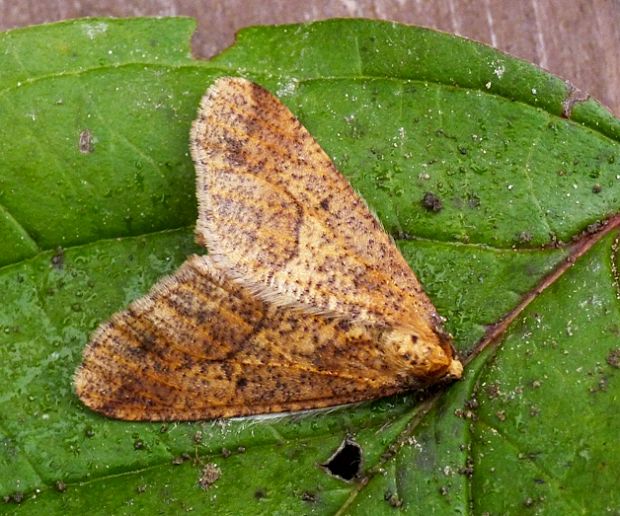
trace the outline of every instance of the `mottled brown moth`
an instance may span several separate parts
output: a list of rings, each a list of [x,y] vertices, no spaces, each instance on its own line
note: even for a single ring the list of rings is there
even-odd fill
[[[206,92],[191,130],[191,153],[196,167],[199,213],[196,230],[197,240],[208,249],[208,256],[191,256],[173,275],[158,282],[149,293],[99,327],[84,352],[83,362],[75,376],[76,393],[87,406],[110,417],[131,420],[192,420],[319,408],[377,398],[462,376],[462,365],[455,356],[450,336],[442,330],[441,319],[394,243],[360,197],[305,128],[279,100],[262,87],[241,78],[220,78]]]

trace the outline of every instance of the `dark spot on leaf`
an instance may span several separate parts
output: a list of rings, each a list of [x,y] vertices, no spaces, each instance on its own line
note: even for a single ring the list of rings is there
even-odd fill
[[[602,191],[602,187],[599,183],[595,183],[592,188],[592,192],[596,194],[600,193]]]
[[[422,200],[422,206],[428,211],[434,212],[438,212],[442,210],[443,206],[442,202],[438,196],[431,192],[426,192]]]
[[[304,491],[301,496],[301,499],[306,502],[312,503],[316,503],[318,498],[316,494],[314,492],[308,491]]]
[[[400,229],[394,231],[393,235],[396,240],[412,240],[413,238],[412,234],[409,233]]]
[[[62,270],[64,265],[64,251],[61,247],[57,247],[55,254],[52,256],[51,260],[51,264],[53,268],[58,270]]]
[[[381,457],[382,461],[386,462],[392,459],[396,454],[398,450],[398,447],[393,443],[388,446],[388,447],[381,455]]]
[[[351,439],[347,438],[341,444],[327,462],[321,465],[327,471],[334,476],[348,482],[359,476],[361,471],[362,457],[362,449],[356,442]]]
[[[465,405],[468,409],[473,410],[477,409],[479,406],[478,400],[474,397],[472,397],[465,402]]]
[[[466,465],[458,470],[459,474],[461,474],[469,478],[473,477],[474,469],[474,464],[473,460],[469,455],[466,460]]]
[[[133,445],[135,450],[140,450],[144,449],[144,442],[140,439],[136,439],[138,440],[135,440]]]
[[[267,496],[266,491],[265,489],[259,488],[254,493],[254,498],[258,500],[265,498]]]
[[[221,471],[218,465],[214,463],[208,463],[202,468],[200,476],[198,482],[199,486],[204,490],[206,490],[210,487],[221,477]]]
[[[486,387],[486,392],[487,396],[491,399],[496,399],[499,395],[499,385],[496,383],[492,383],[487,386]]]
[[[83,154],[90,154],[94,149],[93,140],[92,135],[88,129],[81,131],[79,135],[78,145],[79,151]]]
[[[12,503],[19,504],[23,501],[25,496],[23,492],[19,491],[17,491],[9,495],[5,495],[2,500],[6,503]]]
[[[467,401],[463,409],[459,408],[455,409],[454,414],[456,416],[463,419],[468,420],[476,421],[478,418],[476,414],[472,408],[468,406],[469,401]],[[477,404],[477,401],[474,402]]]
[[[620,348],[616,348],[612,350],[611,350],[608,355],[606,360],[609,365],[615,368],[620,368]]]
[[[66,484],[61,480],[59,480],[55,482],[55,490],[61,493],[65,492],[67,488]]]
[[[403,504],[403,502],[398,495],[389,490],[387,490],[384,494],[384,499],[391,507],[396,508],[400,508]]]
[[[180,465],[182,464],[191,458],[188,453],[184,453],[178,456],[177,456],[172,459],[172,464],[175,465]]]

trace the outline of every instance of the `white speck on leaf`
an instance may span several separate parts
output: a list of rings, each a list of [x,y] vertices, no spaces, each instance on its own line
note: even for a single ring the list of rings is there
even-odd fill
[[[505,72],[505,66],[502,64],[497,64],[493,72],[498,78],[500,80]]]
[[[93,40],[96,37],[107,32],[108,24],[104,22],[99,22],[97,23],[87,24],[83,26],[83,29],[89,39]]]
[[[276,93],[277,97],[287,97],[293,95],[297,89],[298,85],[298,79],[291,79],[280,85]]]

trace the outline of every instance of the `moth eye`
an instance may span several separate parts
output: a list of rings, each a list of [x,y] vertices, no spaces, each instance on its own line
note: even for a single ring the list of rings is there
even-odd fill
[[[416,344],[418,340],[418,336],[414,334],[411,335],[411,340],[413,344]]]

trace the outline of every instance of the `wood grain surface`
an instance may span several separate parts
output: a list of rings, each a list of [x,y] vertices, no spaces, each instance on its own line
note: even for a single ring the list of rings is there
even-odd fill
[[[72,18],[90,16],[124,16],[155,15],[160,16],[185,15],[197,18],[199,26],[194,39],[194,52],[197,57],[210,57],[232,44],[236,30],[249,25],[300,22],[335,17],[365,17],[391,20],[439,29],[480,41],[537,64],[588,92],[610,108],[616,115],[620,115],[620,36],[620,1],[614,0],[340,0],[270,0],[197,0],[52,0],[0,0],[0,30]]]

